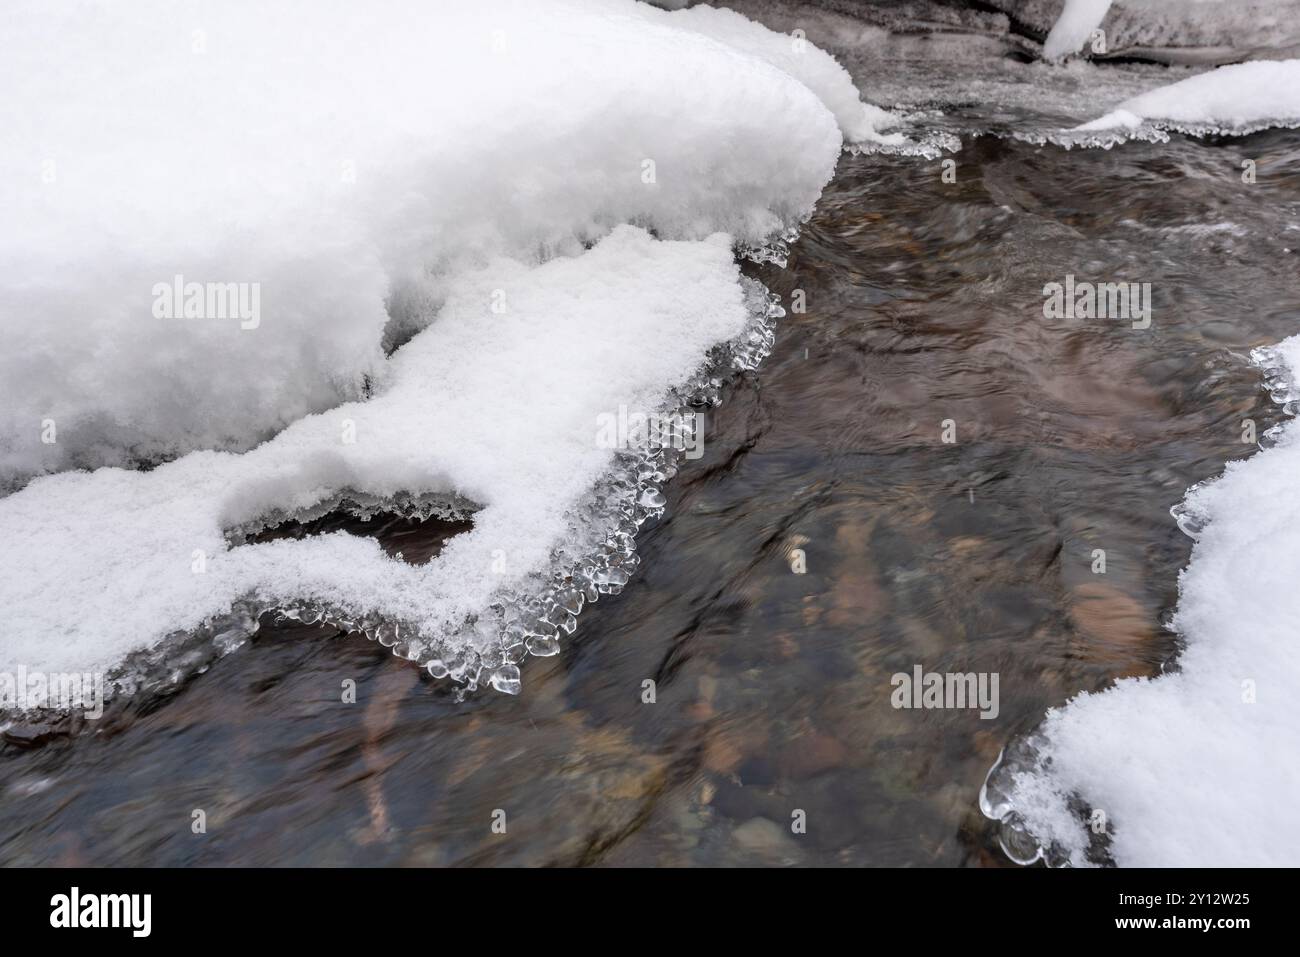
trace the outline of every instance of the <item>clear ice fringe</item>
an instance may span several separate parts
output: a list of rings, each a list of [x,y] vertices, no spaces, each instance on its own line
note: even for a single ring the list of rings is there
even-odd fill
[[[221,658],[244,646],[258,631],[260,618],[269,612],[279,619],[330,626],[373,639],[399,657],[416,663],[432,677],[454,681],[459,698],[485,684],[510,695],[521,692],[520,664],[527,658],[558,655],[562,640],[575,632],[582,609],[602,596],[620,594],[640,561],[636,547],[636,533],[647,521],[661,517],[666,506],[663,485],[675,476],[685,453],[679,449],[650,447],[648,441],[639,447],[617,452],[611,468],[568,518],[568,534],[552,553],[549,577],[536,575],[517,588],[500,594],[479,615],[466,619],[457,630],[436,636],[421,635],[413,625],[374,614],[357,616],[344,608],[317,602],[289,605],[248,596],[198,629],[173,633],[153,648],[132,653],[105,678],[106,697],[170,694]],[[724,386],[731,376],[756,370],[773,349],[776,322],[786,314],[777,296],[756,280],[741,276],[750,321],[738,338],[714,348],[685,387],[670,391],[663,415],[720,406]],[[273,514],[225,533],[232,546],[286,521],[308,521],[339,510],[364,520],[380,512],[416,519],[472,520],[476,505],[458,496],[424,495],[383,499],[349,491],[302,512]],[[761,244],[736,244],[737,256],[757,264],[787,265],[790,245],[798,236],[801,224],[789,227]]]

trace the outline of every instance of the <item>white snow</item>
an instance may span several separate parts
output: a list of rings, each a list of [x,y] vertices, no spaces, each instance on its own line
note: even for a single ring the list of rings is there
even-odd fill
[[[847,71],[831,56],[810,43],[806,37],[777,33],[735,11],[703,5],[676,12],[672,22],[715,38],[731,47],[767,61],[802,83],[815,93],[833,113],[846,139],[851,142],[897,145],[905,141],[900,133],[887,134],[880,132],[898,123],[898,118],[879,108],[861,101]]]
[[[1300,60],[1260,61],[1224,66],[1150,91],[1124,101],[1103,117],[1075,128],[1072,132],[1088,132],[1118,129],[1133,130],[1148,122],[1181,127],[1244,130],[1263,124],[1300,124]]]
[[[437,321],[394,354],[384,390],[374,398],[306,417],[248,453],[196,452],[147,472],[109,468],[42,478],[0,502],[0,604],[7,612],[0,644],[0,673],[21,666],[48,672],[106,670],[129,651],[145,648],[171,630],[193,628],[247,594],[274,604],[319,603],[357,618],[375,614],[419,628],[426,637],[453,630],[498,594],[547,568],[551,552],[568,533],[567,516],[610,464],[615,453],[595,441],[599,411],[661,408],[667,389],[684,384],[711,345],[740,335],[749,319],[728,236],[718,233],[702,241],[656,241],[640,228],[621,225],[589,252],[536,267],[501,258],[453,284]],[[380,498],[398,493],[456,493],[481,505],[472,530],[451,540],[436,561],[418,567],[387,557],[374,540],[342,533],[229,547],[222,533],[276,513],[330,504],[349,491]],[[506,311],[492,311],[495,290],[506,290]]]
[[[834,167],[841,139],[873,138],[885,115],[861,103],[846,73],[822,52],[721,11],[666,12],[627,0],[446,0],[431,4],[209,0],[142,0],[129,4],[17,1],[6,6],[0,74],[7,110],[0,142],[0,331],[0,487],[66,467],[127,464],[203,448],[247,449],[301,416],[361,396],[365,381],[386,376],[385,350],[429,323],[456,272],[498,254],[533,262],[575,250],[629,221],[672,239],[699,239],[720,230],[751,243],[806,215]],[[255,329],[224,318],[165,319],[154,315],[154,287],[180,276],[187,282],[258,284],[261,318]],[[41,442],[51,421],[58,441]]]
[[[1063,5],[1057,0],[1057,14],[1044,42],[1043,57],[1053,62],[1082,51],[1095,30],[1103,28],[1104,46],[1099,52],[1135,55],[1162,61],[1191,63],[1238,59],[1244,54],[1254,56],[1267,51],[1293,49],[1300,38],[1295,29],[1296,0],[1064,0]],[[995,4],[1030,25],[1040,23],[1044,9],[1050,11],[1053,4],[1035,0],[995,0]]]
[[[1300,822],[1294,812],[1295,795],[1300,794],[1300,766],[1294,756],[1300,733],[1300,589],[1300,422],[1292,419],[1281,428],[1276,446],[1229,465],[1221,477],[1190,492],[1184,506],[1201,527],[1189,564],[1180,577],[1180,599],[1173,625],[1186,642],[1176,671],[1152,680],[1126,678],[1104,693],[1082,695],[1046,716],[1036,768],[1016,774],[1009,801],[1040,843],[1056,842],[1075,866],[1086,864],[1087,829],[1066,804],[1077,793],[1089,808],[1103,810],[1113,829],[1112,856],[1120,866],[1290,866],[1300,854]],[[1290,377],[1289,401],[1300,398],[1300,339],[1298,335],[1256,358]]]
[[[105,671],[168,634],[218,619],[237,603],[326,609],[342,618],[403,624],[403,653],[426,662],[455,638],[469,659],[501,642],[484,609],[535,591],[594,534],[580,526],[593,489],[616,460],[596,439],[597,416],[622,409],[655,412],[700,369],[710,348],[741,335],[755,312],[732,248],[761,242],[809,215],[847,140],[885,141],[889,116],[861,102],[846,72],[814,46],[718,10],[663,11],[625,0],[445,0],[436,4],[209,0],[59,3],[18,0],[6,8],[0,76],[10,111],[0,138],[0,332],[0,487],[21,488],[0,500],[0,670]],[[339,500],[434,493],[481,505],[472,526],[423,567],[388,558],[374,540],[341,534],[231,546],[228,532]],[[174,317],[162,297],[225,283],[258,311]],[[68,468],[164,461],[154,469],[69,472]]]
[[[1070,54],[1079,52],[1092,34],[1101,24],[1111,4],[1111,0],[1065,0],[1062,12],[1044,41],[1043,56],[1049,60],[1058,60]]]

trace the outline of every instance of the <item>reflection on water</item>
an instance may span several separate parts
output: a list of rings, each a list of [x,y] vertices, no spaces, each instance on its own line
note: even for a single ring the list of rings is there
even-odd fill
[[[560,656],[527,660],[520,697],[480,692],[465,700],[376,645],[331,629],[265,619],[259,637],[168,696],[119,704],[89,735],[10,727],[0,760],[0,862],[124,864],[715,864],[998,865],[1006,863],[975,803],[984,775],[1008,739],[1035,726],[1046,709],[1122,675],[1154,675],[1177,648],[1162,626],[1191,546],[1168,514],[1186,489],[1252,449],[1241,441],[1244,418],[1262,432],[1279,418],[1245,352],[1293,333],[1300,310],[1300,133],[1274,132],[1243,138],[1070,152],[991,137],[971,139],[957,156],[956,183],[943,183],[940,161],[848,155],[784,268],[751,269],[789,304],[801,289],[808,311],[789,315],[760,374],[738,378],[710,419],[704,454],[669,485],[667,518],[641,532],[642,564],[631,588],[590,608]],[[1081,281],[1150,282],[1155,307],[1148,331],[1111,319],[1045,320],[1042,287],[1069,275]],[[918,665],[935,672],[997,672],[1000,715],[981,721],[976,710],[895,710],[890,676]],[[377,535],[412,560],[428,557],[449,529],[412,529],[401,520]],[[1244,158],[1257,161],[1258,183],[1240,182]],[[193,810],[205,810],[207,834],[191,833]],[[807,571],[791,571],[796,548]]]

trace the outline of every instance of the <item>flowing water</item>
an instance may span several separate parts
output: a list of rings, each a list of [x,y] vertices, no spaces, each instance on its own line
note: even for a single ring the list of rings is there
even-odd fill
[[[1013,131],[1026,114],[966,106],[944,120],[964,136],[951,183],[939,158],[847,155],[785,266],[748,267],[792,309],[762,369],[733,378],[709,420],[703,455],[668,484],[666,516],[640,533],[641,565],[627,590],[589,608],[557,657],[527,660],[518,697],[483,691],[463,697],[375,644],[330,628],[266,619],[256,639],[170,690],[120,701],[95,725],[9,726],[0,755],[0,864],[734,864],[998,866],[1008,864],[976,799],[1001,748],[1071,696],[1126,675],[1156,675],[1178,648],[1164,627],[1191,544],[1169,514],[1188,488],[1252,451],[1242,421],[1261,434],[1280,418],[1246,353],[1295,332],[1300,309],[1300,133],[1287,131],[1071,152],[960,126]],[[1091,281],[1151,283],[1151,328],[1116,319],[1045,319],[1044,284]],[[999,675],[999,711],[894,709],[891,675],[914,669]],[[423,562],[458,528],[392,518],[324,524],[378,536],[389,550]],[[1256,161],[1257,182],[1241,182],[1242,160]]]

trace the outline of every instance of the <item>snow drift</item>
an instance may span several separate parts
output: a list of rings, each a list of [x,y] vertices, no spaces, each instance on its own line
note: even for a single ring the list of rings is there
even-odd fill
[[[6,12],[0,75],[11,109],[0,144],[0,205],[7,213],[0,244],[0,322],[9,345],[0,355],[0,487],[67,467],[139,463],[202,448],[248,448],[307,413],[358,397],[386,375],[385,352],[431,321],[456,270],[498,254],[533,262],[579,250],[620,223],[637,223],[668,239],[699,239],[720,230],[751,243],[806,215],[833,169],[843,127],[849,139],[870,138],[884,115],[861,104],[844,70],[812,47],[787,55],[795,41],[717,10],[670,13],[622,0],[530,4],[521,0],[424,4],[271,3],[143,0],[130,6],[22,0]],[[155,285],[189,282],[257,286],[262,320],[255,328],[222,317],[158,319]],[[41,441],[52,421],[58,441]]]
[[[333,619],[373,634],[436,673],[516,691],[522,653],[550,654],[585,602],[621,587],[636,560],[631,536],[664,503],[656,488],[673,466],[653,449],[609,449],[597,441],[596,418],[625,407],[647,413],[678,404],[720,360],[750,366],[770,347],[771,303],[737,273],[733,245],[757,246],[808,216],[846,140],[885,140],[889,116],[861,102],[846,73],[824,52],[720,10],[666,12],[624,0],[377,3],[142,0],[132,5],[18,2],[7,11],[0,79],[14,108],[0,141],[0,262],[0,483],[19,490],[0,500],[1,670],[111,670],[175,632],[212,626],[246,634],[257,611],[274,607]],[[473,514],[474,525],[426,566],[388,558],[373,541],[342,534],[247,544],[249,529],[331,508],[344,499],[371,507],[398,501],[435,514]]]
[[[10,617],[0,652],[0,672],[20,664],[44,672],[109,670],[120,658],[171,631],[196,628],[248,597],[259,607],[309,607],[338,619],[387,621],[405,626],[401,652],[422,662],[488,650],[500,635],[488,632],[474,649],[449,648],[439,641],[490,605],[551,565],[553,551],[582,540],[569,523],[583,497],[610,466],[614,453],[596,444],[596,415],[603,410],[661,408],[671,388],[684,385],[710,347],[744,332],[750,318],[727,236],[721,233],[700,242],[655,241],[639,228],[624,225],[582,256],[556,259],[537,268],[502,258],[460,279],[450,291],[436,323],[394,353],[381,394],[302,419],[248,453],[196,452],[143,473],[111,468],[49,476],[0,501],[0,598]],[[417,567],[387,556],[374,540],[341,534],[241,545],[239,530],[332,505],[345,496],[373,500],[428,494],[474,503],[474,530],[453,538],[436,561]],[[491,312],[495,289],[508,290],[508,310]]]
[[[1087,133],[1111,130],[1137,130],[1145,124],[1190,131],[1216,131],[1247,132],[1268,126],[1290,126],[1300,124],[1300,60],[1260,61],[1226,66],[1163,86],[1124,101],[1105,116],[1076,128],[1077,132]]]

